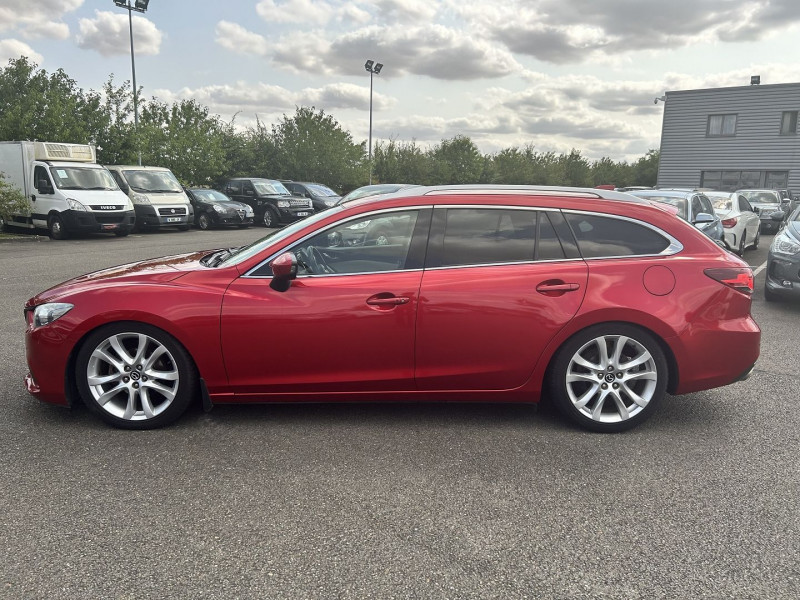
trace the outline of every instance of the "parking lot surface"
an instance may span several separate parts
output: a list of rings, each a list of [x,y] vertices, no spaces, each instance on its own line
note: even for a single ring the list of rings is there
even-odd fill
[[[762,265],[772,236],[762,236],[761,247],[744,255],[758,273],[752,311],[763,331],[761,357],[751,379],[724,388],[666,399],[652,419],[631,432],[615,435],[590,434],[572,427],[547,406],[453,404],[228,406],[190,412],[173,427],[136,433],[109,428],[82,408],[69,410],[38,403],[24,391],[23,301],[62,280],[111,265],[197,249],[237,246],[262,236],[264,228],[154,233],[118,238],[98,236],[62,241],[0,242],[0,548],[0,598],[760,598],[800,598],[800,393],[798,328],[800,304],[764,302]],[[309,339],[309,350],[332,341]]]

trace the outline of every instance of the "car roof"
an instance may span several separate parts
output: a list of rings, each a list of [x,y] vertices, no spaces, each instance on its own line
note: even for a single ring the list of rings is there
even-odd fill
[[[638,190],[625,193],[641,198],[662,197],[682,198],[686,198],[694,194],[699,193],[693,190],[667,189],[656,189],[652,190]]]

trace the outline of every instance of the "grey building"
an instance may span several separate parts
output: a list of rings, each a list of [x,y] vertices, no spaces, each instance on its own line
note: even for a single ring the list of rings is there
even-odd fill
[[[791,189],[796,194],[800,189],[800,135],[798,131],[798,112],[800,108],[800,83],[792,83],[666,92],[662,129],[660,160],[657,185],[661,187],[701,187],[731,191],[743,188]]]

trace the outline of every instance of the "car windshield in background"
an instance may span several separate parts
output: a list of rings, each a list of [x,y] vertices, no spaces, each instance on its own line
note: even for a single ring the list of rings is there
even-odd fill
[[[334,197],[339,195],[329,188],[325,186],[319,185],[308,185],[307,188],[313,193],[318,196]]]
[[[290,195],[290,193],[285,186],[283,186],[280,182],[274,181],[252,181],[256,191],[259,195]]]
[[[125,176],[130,186],[134,191],[150,193],[156,192],[169,193],[178,193],[182,192],[182,187],[172,173],[167,171],[132,170],[125,172]]]
[[[732,208],[732,201],[729,195],[718,195],[707,193],[706,195],[710,200],[712,204],[715,209],[730,211]]]
[[[678,210],[678,216],[684,220],[688,220],[687,204],[687,200],[682,197],[646,195],[642,197],[648,200],[670,205],[676,207]]]
[[[741,194],[751,203],[781,204],[779,196],[776,192],[766,191],[742,191]]]
[[[50,171],[56,186],[60,189],[67,190],[117,190],[118,186],[109,172],[104,169],[97,168],[75,167],[51,167]]]
[[[195,194],[194,195],[203,200],[209,201],[224,202],[231,202],[230,198],[219,192],[215,190],[203,189],[198,190],[196,189],[191,191]]]

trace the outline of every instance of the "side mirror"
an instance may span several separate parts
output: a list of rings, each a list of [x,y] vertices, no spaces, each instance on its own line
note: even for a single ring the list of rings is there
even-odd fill
[[[752,210],[756,215],[760,215],[760,208],[756,207],[753,207]]]
[[[294,253],[290,252],[286,252],[278,256],[270,265],[273,275],[272,281],[270,283],[270,287],[276,291],[283,292],[287,291],[291,285],[291,281],[296,278],[298,268],[297,259]]]
[[[771,220],[780,222],[781,221],[785,218],[786,214],[785,212],[778,210],[780,211],[774,211],[770,216]]]
[[[695,217],[693,224],[697,226],[704,226],[715,221],[715,217],[708,213],[698,213]]]
[[[252,190],[245,190],[245,195],[252,196],[254,195],[254,191]]]

